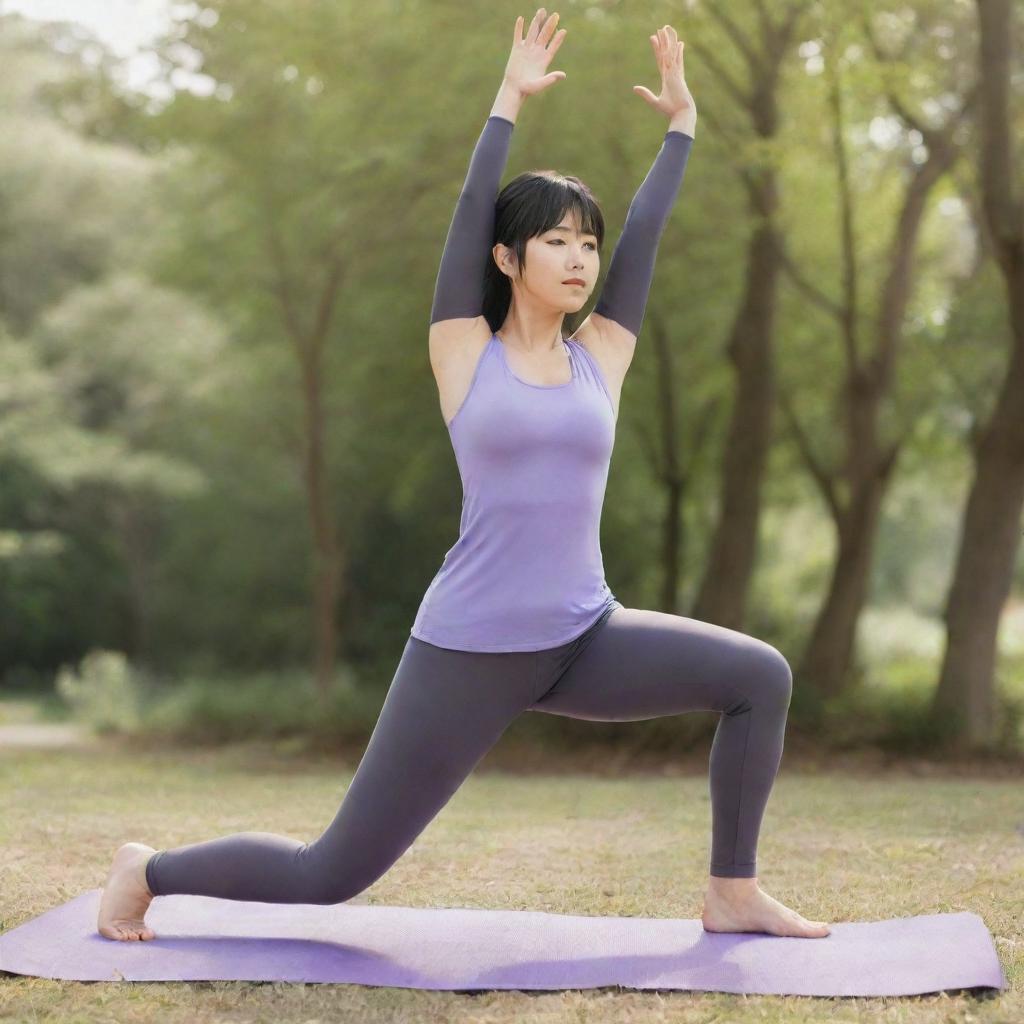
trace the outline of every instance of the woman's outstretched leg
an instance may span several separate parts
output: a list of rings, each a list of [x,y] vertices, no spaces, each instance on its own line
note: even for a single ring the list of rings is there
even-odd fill
[[[334,904],[348,900],[371,885],[394,864],[447,802],[476,765],[516,717],[528,707],[534,695],[534,665],[532,652],[484,653],[453,651],[409,637],[371,738],[337,813],[323,834],[310,843],[270,833],[246,832],[151,853],[137,843],[123,855],[127,872],[130,864],[148,897],[185,893],[230,899],[282,903]],[[100,932],[112,938],[152,938],[137,909],[119,909],[116,883],[105,908],[101,902]]]
[[[690,618],[650,610],[617,608],[556,683],[531,706],[531,710],[596,721],[635,721],[692,711],[716,711],[721,715],[709,758],[712,825],[709,894],[704,925],[710,930],[765,930],[780,934],[819,934],[821,929],[773,900],[757,888],[757,843],[764,812],[781,760],[786,722],[792,691],[792,674],[787,660],[773,646],[740,632]],[[767,927],[735,927],[739,924],[761,924]]]

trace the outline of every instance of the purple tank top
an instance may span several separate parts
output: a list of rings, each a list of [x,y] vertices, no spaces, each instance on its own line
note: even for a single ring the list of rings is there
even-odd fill
[[[531,651],[560,646],[587,630],[609,605],[618,603],[605,581],[599,534],[601,513],[615,432],[613,404],[599,367],[584,346],[572,338],[565,342],[572,369],[571,381],[558,385],[536,385],[522,380],[510,370],[502,341],[493,333],[478,361],[467,395],[448,427],[462,481],[463,497],[459,535],[424,595],[411,630],[412,636],[438,646],[467,651]]]

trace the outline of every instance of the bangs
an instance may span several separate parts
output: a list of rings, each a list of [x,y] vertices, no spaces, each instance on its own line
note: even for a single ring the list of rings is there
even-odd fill
[[[599,205],[588,187],[575,176],[560,174],[552,169],[522,173],[504,189],[497,203],[496,241],[502,241],[518,250],[530,238],[536,237],[558,226],[568,213],[583,233],[594,235],[599,250],[603,244],[605,228],[603,216]]]
[[[588,191],[573,179],[560,176],[555,178],[545,176],[540,179],[535,202],[526,207],[522,234],[529,238],[540,235],[560,225],[567,213],[583,234],[590,234],[596,236],[598,248],[603,244],[604,224],[600,209]]]

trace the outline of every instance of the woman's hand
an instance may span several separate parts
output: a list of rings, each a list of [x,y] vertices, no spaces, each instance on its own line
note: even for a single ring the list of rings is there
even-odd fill
[[[522,33],[524,19],[519,15],[515,24],[513,44],[504,75],[504,83],[522,97],[539,93],[556,82],[566,77],[565,72],[544,73],[559,48],[566,34],[566,29],[561,29],[554,35],[559,16],[556,12],[545,19],[546,9],[542,7],[536,13],[524,40]]]
[[[684,42],[678,40],[675,30],[670,25],[666,25],[655,34],[650,37],[662,79],[661,94],[657,97],[642,85],[632,87],[647,103],[666,115],[673,121],[685,121],[691,117],[695,119],[696,110],[693,98],[684,80],[683,57]]]

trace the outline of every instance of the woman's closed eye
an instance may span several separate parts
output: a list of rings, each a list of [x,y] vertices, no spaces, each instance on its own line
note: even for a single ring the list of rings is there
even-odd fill
[[[560,244],[564,244],[564,239],[552,239],[554,240],[549,240],[549,244],[553,244],[557,243]],[[588,244],[595,250],[597,247],[595,243],[588,242],[584,244]]]

